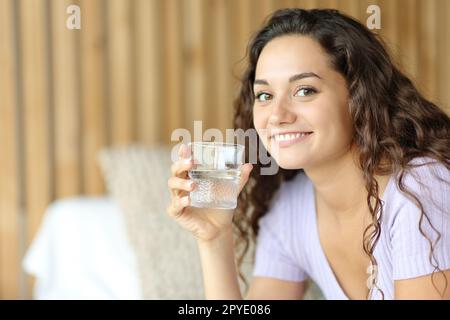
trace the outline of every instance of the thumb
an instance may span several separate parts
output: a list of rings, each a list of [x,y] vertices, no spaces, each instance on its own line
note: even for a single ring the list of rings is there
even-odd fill
[[[247,163],[241,166],[241,172],[239,184],[239,193],[240,193],[247,182],[249,178],[251,172],[253,168],[253,166],[251,163]]]

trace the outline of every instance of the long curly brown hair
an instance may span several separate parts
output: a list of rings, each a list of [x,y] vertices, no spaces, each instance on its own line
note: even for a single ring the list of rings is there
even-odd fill
[[[234,105],[234,129],[254,129],[253,120],[253,110],[254,98],[253,85],[257,62],[262,50],[268,42],[277,37],[295,34],[308,36],[316,40],[328,54],[334,69],[346,79],[349,92],[349,112],[351,116],[353,128],[353,141],[359,152],[359,165],[363,173],[368,196],[367,203],[372,219],[363,236],[363,247],[373,266],[378,266],[373,253],[381,232],[381,220],[383,212],[383,204],[379,196],[379,185],[373,176],[398,173],[397,187],[413,200],[421,211],[419,230],[428,241],[430,249],[429,260],[434,269],[431,277],[434,287],[443,296],[447,287],[447,279],[435,261],[433,251],[441,235],[434,227],[437,236],[434,242],[422,229],[424,219],[430,222],[419,197],[403,185],[403,177],[408,170],[416,166],[409,161],[417,157],[429,157],[442,163],[450,171],[450,120],[448,115],[437,106],[423,97],[417,90],[412,82],[393,62],[381,38],[354,19],[336,10],[326,9],[305,10],[296,8],[277,10],[252,37],[247,48],[247,67],[242,76],[240,91]],[[241,265],[252,241],[256,240],[259,219],[268,211],[272,198],[282,183],[291,179],[303,170],[286,170],[281,168],[276,175],[261,175],[260,171],[263,166],[258,160],[244,189],[240,194],[233,224],[237,235],[238,265]],[[442,293],[435,284],[434,277],[437,270],[444,275],[445,287]],[[383,291],[377,287],[375,278],[375,287],[384,299]],[[265,148],[259,139],[257,148]],[[247,284],[246,280],[240,272],[241,279]]]

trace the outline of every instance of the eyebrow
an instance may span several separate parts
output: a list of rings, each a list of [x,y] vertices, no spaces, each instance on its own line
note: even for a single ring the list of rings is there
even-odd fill
[[[289,83],[302,79],[312,77],[316,77],[320,79],[322,79],[320,76],[313,72],[304,72],[306,73],[302,73],[294,75],[289,78]],[[268,81],[263,79],[255,79],[254,84],[269,85]]]

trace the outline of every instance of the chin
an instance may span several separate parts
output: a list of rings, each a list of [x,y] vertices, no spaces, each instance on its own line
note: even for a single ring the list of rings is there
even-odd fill
[[[307,162],[301,159],[296,158],[292,158],[292,156],[287,157],[289,158],[279,157],[275,159],[279,167],[286,170],[291,170],[304,169],[307,164]]]
[[[273,160],[275,160],[276,164],[281,168],[287,170],[292,170],[303,169],[308,163],[309,162],[305,159],[299,158],[300,157],[295,157],[296,152],[282,152],[283,154],[278,153],[280,152],[273,152],[273,153],[269,151]]]

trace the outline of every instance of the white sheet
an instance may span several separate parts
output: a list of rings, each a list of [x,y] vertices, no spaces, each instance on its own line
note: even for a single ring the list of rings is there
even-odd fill
[[[23,261],[23,266],[26,272],[36,277],[36,284],[33,293],[35,299],[142,299],[136,257],[128,240],[123,218],[119,207],[111,198],[105,197],[92,198],[84,197],[75,198],[60,200],[51,205],[46,212],[39,232],[29,249]]]

